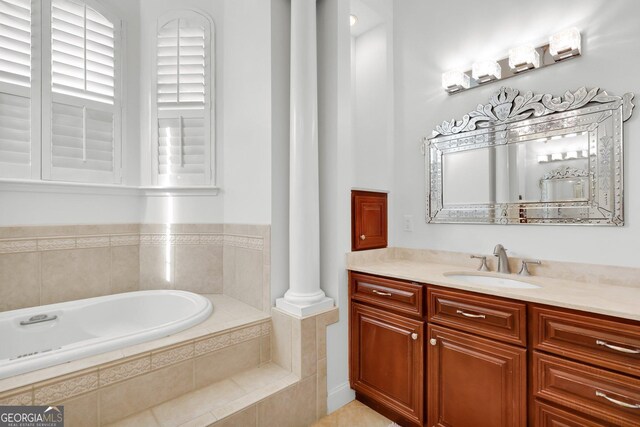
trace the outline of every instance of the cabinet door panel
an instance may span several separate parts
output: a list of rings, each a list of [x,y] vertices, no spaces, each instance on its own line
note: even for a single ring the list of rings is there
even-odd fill
[[[429,343],[428,348],[428,425],[442,427],[513,427],[526,425],[526,350],[442,327],[429,325],[428,330]]]
[[[352,303],[351,322],[351,382],[352,388],[402,415],[409,420],[421,424],[423,420],[423,396],[424,390],[423,327],[424,323],[356,303]]]
[[[387,246],[387,193],[381,193],[358,191],[352,191],[352,250],[356,251],[366,249],[383,248]]]

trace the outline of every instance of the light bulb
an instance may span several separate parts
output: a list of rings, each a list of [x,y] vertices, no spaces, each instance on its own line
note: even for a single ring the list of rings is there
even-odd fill
[[[538,52],[534,47],[535,46],[528,44],[530,45],[525,45],[515,48],[509,50],[509,66],[513,72],[517,73],[534,68],[538,68],[540,65],[540,56]]]
[[[478,61],[472,65],[472,77],[480,83],[484,83],[489,81],[496,80],[501,78],[501,67],[496,61],[488,60],[483,61]]]
[[[461,71],[456,70],[452,70],[442,74],[442,85],[445,90],[450,93],[456,92],[470,87],[470,80],[469,76],[465,73]]]
[[[581,55],[581,35],[577,28],[570,28],[552,35],[549,39],[549,52],[556,62],[557,61],[571,57]]]

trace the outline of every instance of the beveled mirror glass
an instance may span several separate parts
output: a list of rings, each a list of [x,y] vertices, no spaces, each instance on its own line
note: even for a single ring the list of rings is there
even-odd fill
[[[481,105],[458,121],[444,122],[435,129],[432,138],[425,139],[425,162],[427,223],[584,224],[623,225],[623,124],[631,115],[633,94],[628,93],[621,97],[611,96],[597,88],[589,90],[582,88],[559,97],[528,92],[521,96],[517,89],[501,88],[486,105]]]

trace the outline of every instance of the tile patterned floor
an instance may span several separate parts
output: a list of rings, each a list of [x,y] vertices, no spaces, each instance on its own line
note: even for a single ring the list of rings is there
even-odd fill
[[[392,421],[361,403],[357,401],[353,401],[348,404],[318,421],[313,427],[387,427],[391,425]]]

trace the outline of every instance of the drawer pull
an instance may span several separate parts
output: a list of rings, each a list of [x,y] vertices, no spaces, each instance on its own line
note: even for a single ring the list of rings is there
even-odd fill
[[[460,314],[466,317],[473,318],[480,318],[484,319],[487,317],[483,314],[475,314],[467,313],[462,310],[456,310],[456,314]]]
[[[601,397],[612,403],[616,404],[616,405],[631,409],[640,409],[640,404],[631,404],[615,399],[609,397],[604,393],[600,391],[596,390],[595,394],[597,398],[598,397]]]
[[[418,334],[414,332],[414,333],[411,334],[412,341],[413,340],[417,340],[418,338]]]
[[[600,340],[596,340],[596,345],[604,346],[610,349],[620,352],[631,354],[640,354],[640,350],[636,349],[630,349],[614,345],[608,344],[607,342]]]
[[[375,289],[371,291],[376,295],[385,296],[392,296],[392,293],[379,291]]]
[[[360,235],[360,239],[364,241],[366,239],[366,235],[365,234],[361,234],[363,235]]]

